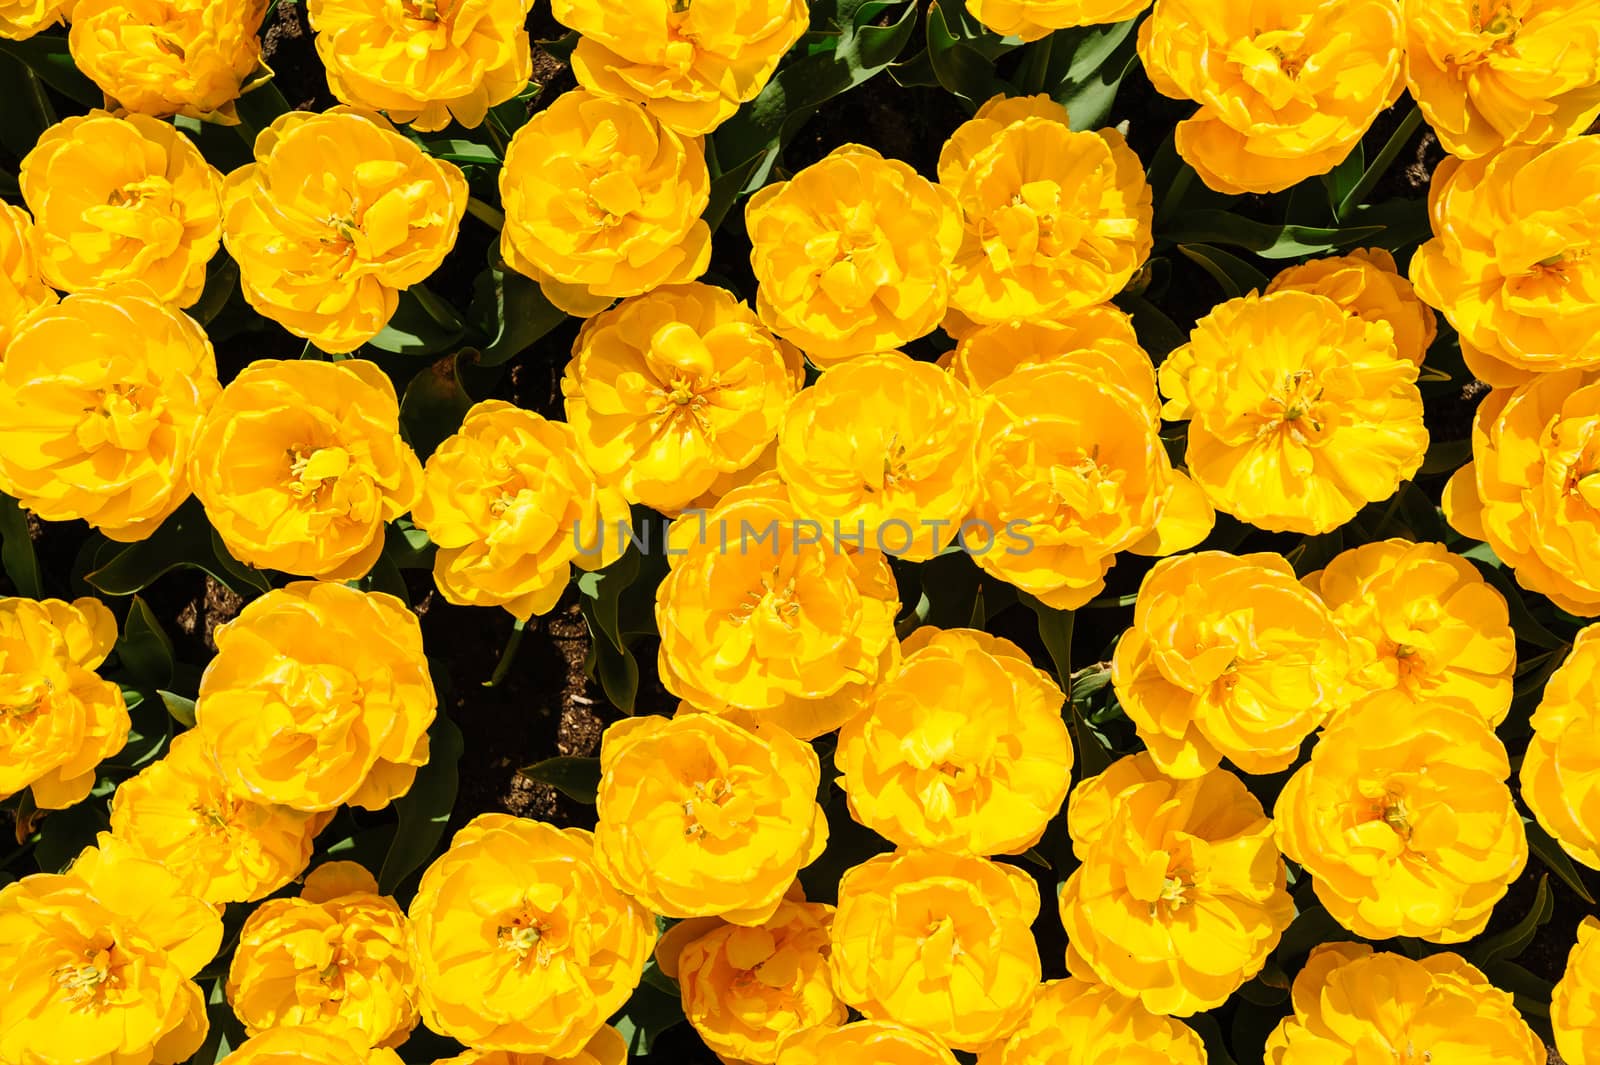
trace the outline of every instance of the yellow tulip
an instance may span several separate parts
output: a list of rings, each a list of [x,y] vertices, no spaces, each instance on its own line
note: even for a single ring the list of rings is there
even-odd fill
[[[1540,824],[1572,856],[1589,867],[1600,869],[1600,763],[1594,755],[1600,748],[1600,644],[1600,627],[1590,625],[1579,633],[1567,658],[1550,677],[1531,721],[1534,733],[1528,744],[1520,770],[1520,793]]]
[[[1600,221],[1594,208],[1600,184],[1600,137],[1589,136],[1546,147],[1516,146],[1474,161],[1445,160],[1433,173],[1428,202],[1434,236],[1417,249],[1409,271],[1419,297],[1440,311],[1460,335],[1461,352],[1472,373],[1498,387],[1523,384],[1537,373],[1600,365],[1600,262],[1594,254],[1600,243]]]
[[[1137,50],[1154,87],[1165,96],[1198,102],[1199,112],[1177,125],[1177,150],[1211,189],[1228,194],[1277,192],[1334,168],[1346,158],[1382,110],[1393,104],[1403,89],[1404,45],[1399,5],[1393,0],[1267,0],[1261,3],[1216,5],[1215,0],[1156,0],[1152,16],[1141,24]]]
[[[30,311],[55,303],[56,295],[44,282],[39,272],[32,245],[32,219],[24,209],[7,204],[0,204],[0,357],[2,357],[16,328]]]
[[[72,10],[69,44],[73,61],[103,92],[112,105],[126,111],[160,117],[179,115],[232,125],[238,122],[235,102],[242,92],[272,73],[262,65],[260,30],[269,4],[261,0],[76,0]]]
[[[731,116],[741,103],[754,99],[769,81],[779,61],[809,27],[807,0],[710,0],[637,6],[616,5],[605,0],[553,0],[553,17],[580,35],[571,62],[580,85],[592,92],[644,104],[668,127],[688,135],[706,135]]]
[[[1164,776],[1148,753],[1123,758],[1075,788],[1068,807],[1068,827],[1081,865],[1070,875],[1059,896],[1059,910],[1069,942],[1066,964],[1075,977],[1096,980],[1140,1001],[1151,1013],[1182,1017],[1216,1007],[1260,971],[1294,916],[1294,905],[1286,889],[1286,868],[1273,841],[1273,825],[1238,776],[1219,768],[1182,782]]]
[[[221,1060],[230,1065],[401,1065],[401,1058],[390,1048],[369,1049],[352,1043],[347,1037],[314,1027],[289,1026],[268,1030],[245,1041],[232,1053]]]
[[[217,251],[222,238],[221,176],[175,126],[140,113],[120,118],[99,110],[66,119],[47,129],[22,162],[19,180],[23,197],[34,218],[32,237],[38,270],[45,281],[61,291],[80,292],[126,283],[142,284],[156,299],[185,307],[197,302],[204,288],[207,264]]]
[[[1446,486],[1442,505],[1449,523],[1466,537],[1487,541],[1523,587],[1551,598],[1559,607],[1579,616],[1600,615],[1600,492],[1599,463],[1590,442],[1600,428],[1600,372],[1590,369],[1539,374],[1522,387],[1493,390],[1477,408],[1472,437],[1473,461],[1459,469]]]
[[[629,717],[608,727],[602,738],[595,858],[600,869],[615,885],[654,912],[673,918],[720,916],[733,924],[757,926],[772,918],[799,870],[821,855],[828,838],[826,817],[816,798],[821,773],[817,755],[809,745],[774,727],[756,733],[708,713],[689,713],[670,719],[657,716]]]
[[[652,111],[632,102],[575,90],[564,94],[515,133],[498,180],[506,217],[499,248],[508,266],[538,282],[545,296],[566,313],[589,318],[619,298],[640,295],[662,285],[691,282],[705,272],[710,258],[710,229],[700,217],[709,202],[710,179],[700,138],[683,136],[662,125]]]
[[[1296,581],[1291,566],[1278,554],[1262,553],[1239,556],[1210,551],[1164,560],[1148,573],[1140,587],[1132,627],[1121,637],[1113,657],[1111,676],[1120,700],[1159,769],[1178,778],[1195,778],[1216,768],[1225,756],[1246,773],[1273,773],[1291,766],[1305,738],[1350,701],[1345,682],[1349,667],[1347,640],[1323,601]]]
[[[913,1028],[892,1022],[873,1020],[865,1020],[835,1028],[819,1027],[797,1035],[785,1041],[780,1047],[776,1065],[956,1065],[956,1059],[949,1049],[935,1039]]]
[[[1399,356],[1390,326],[1349,315],[1326,296],[1286,288],[1264,298],[1253,294],[1225,302],[1197,324],[1189,343],[1173,352],[1159,370],[1160,389],[1168,400],[1161,414],[1169,420],[1190,420],[1186,455],[1191,475],[1215,507],[1266,530],[1322,534],[1347,522],[1366,504],[1388,498],[1421,467],[1428,443],[1415,363]]]
[[[858,712],[871,686],[894,672],[900,660],[893,622],[899,608],[897,586],[885,558],[869,542],[863,550],[846,550],[827,539],[820,523],[806,519],[777,478],[769,475],[727,494],[710,513],[680,517],[669,530],[669,574],[657,589],[655,615],[661,638],[658,669],[665,688],[699,709],[725,714],[749,710],[762,725],[772,724],[806,740],[830,731]]]
[[[980,412],[964,385],[931,363],[915,361],[897,352],[858,357],[827,372],[817,383],[799,392],[784,414],[778,437],[777,468],[797,509],[829,529],[861,536],[881,550],[913,561],[927,560],[949,544],[978,492],[975,446]]]
[[[1397,692],[1416,704],[1447,704],[1476,713],[1492,727],[1504,720],[1511,703],[1516,662],[1515,642],[1505,598],[1465,559],[1438,543],[1415,544],[1392,538],[1345,551],[1302,582],[1332,610],[1335,621],[1347,637],[1351,658],[1352,698],[1359,692]]]
[[[1017,36],[1026,41],[1035,41],[1059,29],[1121,22],[1137,16],[1150,6],[1151,0],[968,0],[967,11],[988,29],[1003,36]]]
[[[1203,1042],[1193,1030],[1173,1019],[1149,1012],[1137,999],[1125,996],[1107,985],[1071,978],[1044,983],[1025,1022],[1015,1033],[979,1054],[978,1065],[1204,1065],[1208,1059]]]
[[[1595,1065],[1600,1062],[1600,919],[1591,916],[1584,919],[1577,932],[1577,942],[1570,952],[1563,975],[1554,990],[1551,1005],[1551,1020],[1557,1048],[1567,1065]]]
[[[978,497],[958,534],[980,568],[1059,609],[1077,609],[1104,589],[1104,579],[1121,551],[1160,556],[1184,550],[1204,539],[1214,525],[1214,512],[1189,477],[1173,468],[1159,435],[1157,402],[1148,371],[1135,360],[1140,351],[1092,342],[1096,350],[1027,366],[1003,377],[988,389],[978,445]]]
[[[230,173],[223,191],[223,240],[239,266],[244,297],[256,311],[330,354],[350,352],[378,335],[396,311],[400,292],[423,281],[436,270],[455,243],[468,198],[466,179],[454,164],[431,157],[376,113],[338,106],[322,114],[294,111],[281,115],[255,138],[254,161]]]
[[[1370,945],[1351,943],[1325,943],[1315,948],[1293,984],[1294,1015],[1284,1019],[1266,1042],[1265,1065],[1354,1065],[1371,1060],[1374,1052],[1400,1061],[1449,1062],[1453,1065],[1546,1065],[1547,1049],[1514,1008],[1511,994],[1495,988],[1480,971],[1454,953],[1434,954],[1417,961],[1395,953],[1374,953]]]
[[[379,592],[365,593],[338,583],[302,581],[271,591],[246,605],[240,615],[215,631],[218,653],[202,676],[195,723],[207,753],[232,791],[253,801],[276,803],[306,811],[327,811],[345,803],[376,810],[408,791],[418,767],[428,762],[428,728],[435,715],[437,698],[423,651],[420,622],[401,600]]]
[[[200,1049],[209,1027],[204,997],[194,979],[223,943],[221,913],[189,892],[158,862],[131,853],[127,846],[102,833],[97,846],[82,851],[65,874],[34,874],[0,888],[0,957],[7,959],[6,994],[0,997],[0,1062],[69,1062],[75,1065],[178,1065]]]
[[[955,197],[965,221],[964,239],[952,266],[950,307],[980,325],[1019,319],[1055,318],[1106,301],[1122,289],[1147,258],[1152,247],[1152,194],[1139,159],[1117,131],[1073,132],[1065,108],[1043,96],[1024,99],[993,98],[951,136],[939,160],[939,183]]]
[[[419,132],[442,131],[453,119],[469,129],[481,126],[489,108],[513,98],[527,86],[532,73],[531,47],[525,25],[533,0],[320,0],[308,0],[306,12],[316,36],[316,50],[327,72],[330,90],[342,103],[384,112],[396,123],[409,123]]]
[[[752,263],[758,283],[757,312],[771,330],[800,347],[815,365],[824,366],[858,355],[890,351],[933,330],[945,315],[949,293],[949,268],[961,242],[961,216],[952,193],[924,179],[905,163],[885,158],[872,148],[854,144],[842,146],[789,180],[768,184],[747,201],[744,218],[753,244]]]
[[[206,753],[200,732],[193,730],[176,735],[167,754],[118,787],[112,797],[111,833],[135,852],[159,862],[182,881],[188,891],[211,903],[251,902],[269,895],[299,876],[309,863],[315,837],[331,816],[304,812],[285,806],[247,801],[232,793]]]
[[[828,961],[834,906],[806,902],[796,884],[767,921],[752,927],[731,924],[720,918],[698,918],[680,922],[667,930],[656,947],[656,959],[663,973],[679,982],[684,1013],[699,1034],[726,1065],[773,1065],[786,1039],[816,1029],[828,1031],[845,1023],[849,1010],[835,992]]]
[[[1041,904],[1035,881],[1020,869],[979,858],[912,850],[877,856],[843,873],[832,933],[832,967],[839,996],[872,1020],[892,1020],[933,1036],[956,1049],[975,1050],[1012,1033],[1027,1016],[1042,969],[1031,928]],[[790,1065],[788,1051],[781,1049],[779,1065]],[[824,1062],[841,1060],[832,1054],[817,1059]]]
[[[480,814],[456,834],[448,850],[430,865],[408,910],[418,962],[422,1016],[430,1028],[480,1049],[569,1058],[585,1048],[637,986],[658,934],[653,916],[606,881],[595,862],[591,834],[500,814]]]
[[[379,895],[376,879],[358,862],[327,862],[308,874],[299,897],[270,899],[252,912],[241,929],[227,977],[227,998],[249,1035],[300,1025],[340,1035],[358,1047],[395,1046],[405,1041],[417,1023],[415,968],[405,916],[392,898]]]
[[[190,495],[189,469],[203,418],[221,394],[212,347],[201,328],[187,316],[131,285],[114,291],[72,295],[58,305],[36,311],[18,329],[0,361],[0,487],[46,521],[82,519],[115,541],[137,541],[149,537]]]
[[[902,643],[902,669],[872,692],[864,712],[844,724],[834,758],[854,818],[897,844],[980,856],[1021,853],[1036,844],[1066,798],[1073,761],[1071,742],[1061,712],[1065,697],[1059,687],[1012,642],[977,630],[920,628]]]
[[[1359,935],[1376,940],[1405,935],[1442,943],[1461,943],[1483,932],[1493,909],[1525,867],[1528,851],[1521,818],[1505,782],[1511,771],[1506,751],[1479,713],[1444,705],[1418,705],[1395,693],[1373,695],[1339,717],[1315,744],[1309,761],[1284,786],[1274,811],[1280,847],[1311,875],[1317,897],[1336,920]]]
[[[1407,79],[1411,93],[1445,149],[1460,158],[1487,156],[1509,144],[1537,144],[1568,140],[1584,131],[1600,114],[1600,11],[1583,0],[1403,0],[1407,51]]]
[[[97,764],[123,749],[130,730],[130,720],[120,687],[93,673],[110,653],[117,639],[116,621],[104,604],[90,597],[73,601],[0,598],[0,796],[8,797],[31,787],[34,804],[41,809],[62,809],[85,799],[94,785]]]
[[[399,433],[399,406],[392,382],[375,364],[365,361],[257,360],[230,382],[202,423],[188,474],[194,491],[228,551],[247,565],[333,580],[350,580],[365,576],[382,552],[385,523],[407,513],[422,493],[422,466]]]
[[[485,400],[469,409],[458,432],[442,443],[425,465],[422,493],[415,506],[414,521],[439,547],[434,564],[434,580],[448,602],[460,605],[501,606],[520,620],[551,611],[570,582],[572,564],[591,571],[615,561],[625,549],[629,515],[622,493],[600,483],[580,455],[573,428],[498,400]]]
[[[794,346],[771,335],[748,307],[725,289],[698,283],[662,286],[588,319],[580,332],[562,381],[565,411],[585,460],[604,481],[617,484],[628,501],[673,514],[691,506],[721,480],[749,469],[776,440],[780,418],[803,381],[802,356]]]

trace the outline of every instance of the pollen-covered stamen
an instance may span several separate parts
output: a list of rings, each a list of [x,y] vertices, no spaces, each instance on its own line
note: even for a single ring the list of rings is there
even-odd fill
[[[288,451],[290,483],[290,492],[298,499],[316,501],[328,481],[337,481],[350,467],[350,457],[348,453],[341,447],[315,448],[295,447]]]
[[[1411,813],[1403,796],[1395,793],[1389,793],[1377,801],[1376,817],[1385,823],[1403,839],[1409,841],[1412,833]]]
[[[771,610],[775,618],[792,628],[800,612],[800,605],[797,599],[797,581],[792,577],[783,581],[779,567],[774,567],[769,573],[761,577],[759,587],[750,590],[732,614],[734,624],[742,624],[748,621],[765,606]]]
[[[114,961],[115,942],[108,938],[104,945],[90,944],[83,952],[83,960],[78,964],[69,964],[58,967],[52,972],[52,976],[69,1001],[77,1006],[88,1006],[98,1002],[109,988],[115,987],[118,981],[117,967]]]
[[[531,960],[541,968],[548,967],[553,955],[553,950],[548,940],[549,929],[542,920],[524,915],[517,915],[510,923],[498,926],[496,932],[498,946],[515,954],[520,964]]]

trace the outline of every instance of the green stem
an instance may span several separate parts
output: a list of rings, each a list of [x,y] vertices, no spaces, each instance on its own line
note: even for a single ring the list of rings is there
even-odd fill
[[[526,621],[518,619],[515,623],[511,634],[504,648],[491,678],[482,685],[492,689],[502,683],[509,672],[526,630]]]
[[[1420,108],[1414,105],[1353,189],[1346,196],[1338,207],[1338,217],[1341,222],[1362,202],[1388,170],[1403,149],[1422,124],[1423,118]]]
[[[474,197],[468,199],[467,212],[498,232],[504,228],[505,217],[502,211]]]
[[[1044,92],[1053,48],[1054,34],[1050,34],[1031,46],[1019,75],[1020,84],[1025,95]]]

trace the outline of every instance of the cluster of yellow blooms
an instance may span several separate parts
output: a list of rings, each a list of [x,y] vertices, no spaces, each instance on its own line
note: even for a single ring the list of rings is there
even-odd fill
[[[105,95],[105,108],[51,125],[20,164],[20,207],[0,205],[0,489],[43,521],[81,520],[117,542],[145,540],[192,496],[234,560],[290,576],[217,631],[190,728],[111,796],[110,828],[66,870],[0,886],[0,1064],[177,1065],[202,1046],[210,1023],[197,977],[222,947],[224,906],[251,902],[225,975],[226,998],[248,1035],[232,1065],[389,1065],[419,1023],[469,1049],[440,1065],[625,1065],[628,1046],[609,1022],[655,963],[702,1039],[727,1065],[906,1065],[1206,1062],[1191,1016],[1218,1007],[1265,970],[1296,915],[1289,862],[1352,936],[1461,944],[1480,934],[1530,857],[1499,726],[1511,709],[1517,645],[1505,596],[1443,543],[1368,542],[1301,578],[1283,554],[1197,550],[1222,514],[1269,533],[1328,534],[1417,475],[1429,446],[1418,375],[1444,315],[1471,370],[1493,386],[1442,505],[1456,532],[1488,543],[1523,585],[1578,617],[1600,617],[1600,139],[1600,4],[1584,0],[967,0],[982,25],[1020,39],[1141,16],[1136,52],[1157,91],[1199,106],[1176,130],[1176,152],[1213,191],[1268,194],[1333,170],[1407,88],[1451,157],[1432,177],[1430,238],[1405,271],[1380,248],[1306,261],[1211,311],[1157,369],[1115,297],[1144,269],[1155,245],[1153,189],[1118,130],[1079,130],[1048,95],[988,100],[944,144],[934,178],[855,143],[760,189],[745,204],[754,301],[710,284],[708,136],[759,94],[810,26],[806,0],[554,1],[579,83],[522,124],[502,152],[499,258],[582,324],[560,383],[564,422],[486,399],[423,461],[404,436],[395,384],[361,349],[454,248],[472,193],[461,167],[430,154],[418,133],[477,126],[530,83],[529,0],[307,0],[336,108],[283,114],[251,136],[251,161],[223,175],[172,119],[238,124],[237,99],[261,80],[264,0],[0,0],[0,38],[20,40],[67,20],[72,59]],[[678,713],[622,719],[602,736],[594,832],[486,813],[459,829],[404,908],[358,863],[312,860],[316,838],[344,805],[379,810],[412,790],[439,706],[417,616],[397,597],[358,588],[404,515],[436,546],[433,579],[446,602],[503,609],[521,622],[553,610],[574,577],[620,559],[632,505],[670,515],[669,571],[655,593],[660,677]],[[1454,952],[1414,958],[1338,941],[1314,949],[1265,1048],[1269,1065],[1419,1061],[1543,1065],[1547,1052],[1502,989]],[[1071,787],[1076,758],[1062,687],[1013,642],[976,629],[924,626],[900,638],[894,556],[924,562],[954,549],[1050,609],[1085,607],[1124,552],[1154,557],[1109,666],[1110,685],[1144,747]],[[101,602],[0,598],[0,792],[54,811],[84,800],[131,732],[122,690],[96,673],[118,636]],[[1516,784],[1539,825],[1581,864],[1600,865],[1600,624],[1580,633],[1539,702]],[[250,307],[335,360],[259,359],[224,384],[195,308],[224,249]],[[1600,921],[1588,920],[1551,1004],[1555,1040],[1572,1065],[1600,1065]],[[807,899],[798,877],[829,845],[821,793],[837,782],[852,818],[894,847],[842,872],[835,905]],[[1047,900],[1018,863],[1062,817],[1076,862],[1055,901],[1070,977],[1047,982],[1034,929]],[[937,363],[900,350],[939,330],[955,344]],[[1288,775],[1269,811],[1244,778]]]

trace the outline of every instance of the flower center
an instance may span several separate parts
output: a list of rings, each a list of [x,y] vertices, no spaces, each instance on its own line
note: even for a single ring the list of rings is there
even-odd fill
[[[438,22],[441,16],[437,0],[402,0],[402,9],[405,17],[428,22]]]
[[[1386,794],[1376,802],[1375,814],[1377,819],[1382,821],[1392,829],[1403,839],[1409,841],[1412,833],[1411,814],[1402,795],[1392,792]]]
[[[697,781],[692,786],[693,796],[683,802],[682,807],[686,822],[684,830],[685,837],[698,839],[707,835],[707,830],[700,818],[701,814],[708,812],[706,807],[721,808],[731,799],[733,792],[731,784],[724,778],[714,777],[706,781]]]
[[[145,199],[160,196],[171,186],[163,177],[147,177],[112,190],[108,195],[107,204],[113,207],[137,208]]]
[[[1286,372],[1277,391],[1267,399],[1260,413],[1262,421],[1261,433],[1280,432],[1298,443],[1306,443],[1318,439],[1326,433],[1328,420],[1324,400],[1324,389],[1310,369]]]
[[[58,987],[64,991],[68,1001],[79,1007],[86,1007],[98,1003],[108,989],[116,986],[119,981],[119,964],[113,960],[116,943],[108,937],[103,945],[91,943],[84,949],[82,962],[75,965],[69,964],[58,967],[51,974]]]
[[[343,448],[337,447],[310,449],[297,447],[288,451],[290,483],[289,488],[295,499],[317,501],[329,481],[337,481],[350,468],[350,456]]]
[[[523,909],[496,927],[497,947],[515,955],[517,965],[532,964],[547,969],[560,946],[559,931],[554,922],[545,916],[533,914]]]
[[[762,576],[758,587],[749,591],[733,613],[732,619],[735,624],[744,624],[762,610],[769,610],[774,618],[790,628],[794,627],[801,608],[797,598],[797,582],[792,576],[785,582],[778,567],[774,567],[768,574]]]

